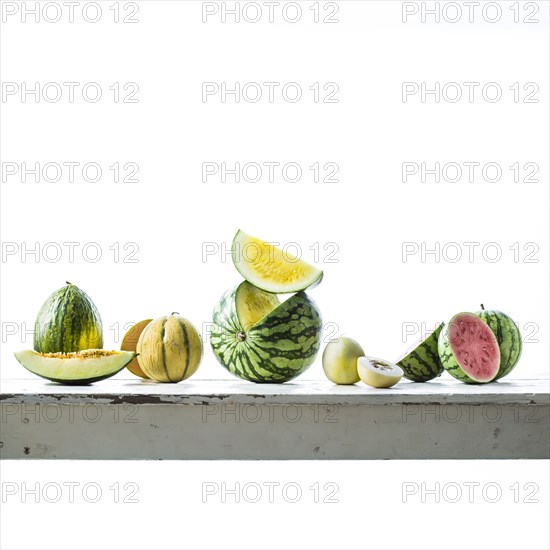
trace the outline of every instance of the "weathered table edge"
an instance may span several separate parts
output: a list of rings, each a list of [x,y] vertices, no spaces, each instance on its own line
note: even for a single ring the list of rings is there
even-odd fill
[[[38,380],[0,380],[0,403],[82,403],[89,402],[111,404],[178,404],[201,405],[231,402],[243,403],[294,404],[382,405],[416,403],[513,404],[550,405],[550,380],[515,380],[508,384],[497,383],[485,385],[467,385],[457,381],[449,380],[419,384],[406,382],[389,389],[374,389],[362,385],[346,386],[337,386],[325,381],[305,381],[292,384],[256,384],[226,380],[198,380],[191,384],[166,385],[130,380],[116,379],[108,384],[84,386],[65,386]],[[511,391],[522,388],[529,391]],[[4,392],[6,386],[10,389]]]
[[[82,459],[82,460],[377,460],[377,459],[550,459],[550,392],[546,390],[547,380],[519,380],[502,386],[468,386],[448,381],[440,384],[403,384],[401,389],[373,390],[365,387],[339,387],[310,381],[292,385],[252,385],[228,381],[196,381],[194,384],[170,385],[138,384],[117,379],[110,386],[69,387],[33,381],[21,381],[21,391],[4,392],[0,396],[2,442],[0,446],[0,459]],[[11,390],[19,390],[19,382],[10,382]],[[49,415],[60,415],[54,424]],[[299,412],[299,421],[292,419]]]

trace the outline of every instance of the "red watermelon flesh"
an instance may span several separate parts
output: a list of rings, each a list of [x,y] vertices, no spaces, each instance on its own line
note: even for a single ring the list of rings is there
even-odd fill
[[[498,343],[494,334],[487,324],[474,314],[464,313],[454,317],[449,328],[449,338],[451,349],[456,361],[465,373],[473,380],[479,382],[488,382],[494,379],[498,372],[500,363],[500,353]]]

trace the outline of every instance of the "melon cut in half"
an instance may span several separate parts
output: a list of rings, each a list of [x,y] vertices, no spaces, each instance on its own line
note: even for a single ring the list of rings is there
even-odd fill
[[[357,358],[357,371],[362,381],[369,386],[377,388],[388,388],[398,383],[403,376],[403,370],[398,366],[388,361],[374,357],[365,356]]]
[[[438,347],[439,354],[443,367],[454,377],[466,383],[486,383],[492,381],[498,374],[500,363],[500,352],[498,342],[490,327],[479,317],[471,313],[459,313],[451,319],[439,336]]]
[[[239,230],[234,238],[232,246],[232,257],[235,267],[246,280],[264,291],[274,293],[291,293],[301,291],[314,286],[320,283],[323,275],[322,271],[283,250],[261,240],[251,236]]]
[[[58,383],[76,385],[89,384],[113,376],[123,369],[135,357],[135,352],[125,351],[110,351],[98,349],[91,349],[78,352],[64,353],[41,353],[30,350],[26,350],[15,353],[16,359],[29,371],[39,376]]]

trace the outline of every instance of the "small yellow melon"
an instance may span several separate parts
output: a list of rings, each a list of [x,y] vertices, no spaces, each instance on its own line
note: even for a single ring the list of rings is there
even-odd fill
[[[354,384],[360,380],[357,369],[357,358],[366,355],[358,342],[349,337],[342,336],[328,343],[323,353],[322,362],[324,371],[328,379],[337,384],[345,385]]]
[[[203,347],[201,338],[195,327],[187,320],[178,314],[174,314],[156,319],[148,324],[139,337],[137,348],[139,366],[148,377],[159,382],[179,382],[192,376],[198,368],[202,359]]]

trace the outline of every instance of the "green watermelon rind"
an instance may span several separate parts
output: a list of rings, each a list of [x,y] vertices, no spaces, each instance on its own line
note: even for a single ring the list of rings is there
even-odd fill
[[[42,353],[54,353],[61,352],[65,353],[81,351],[87,349],[101,349],[103,345],[103,335],[101,317],[91,298],[83,291],[73,284],[68,283],[65,287],[60,288],[49,296],[42,306],[36,318],[33,345],[35,351]]]
[[[259,383],[281,383],[286,382],[302,374],[314,361],[321,345],[322,321],[320,312],[315,303],[302,291],[294,295],[280,305],[245,332],[239,321],[236,311],[235,296],[238,286],[224,294],[213,313],[213,323],[210,335],[210,343],[217,359],[223,367],[236,376],[249,381]],[[239,332],[247,334],[244,342],[238,341],[236,336]]]
[[[500,348],[501,362],[498,373],[494,379],[495,381],[509,374],[515,367],[518,363],[522,353],[523,345],[521,333],[515,322],[507,315],[502,312],[494,310],[483,310],[476,313],[491,329],[495,335]]]
[[[473,379],[465,373],[456,360],[452,351],[448,336],[448,332],[451,325],[456,317],[465,315],[479,317],[472,313],[466,312],[462,312],[457,314],[445,325],[440,333],[438,341],[438,353],[443,367],[453,377],[467,384],[482,384],[495,381],[495,377],[486,383],[485,381],[481,382]]]
[[[426,382],[438,377],[444,372],[444,369],[439,356],[438,349],[438,342],[439,336],[445,323],[440,323],[424,340],[409,353],[399,360],[396,364],[402,368],[406,379],[416,382]]]

